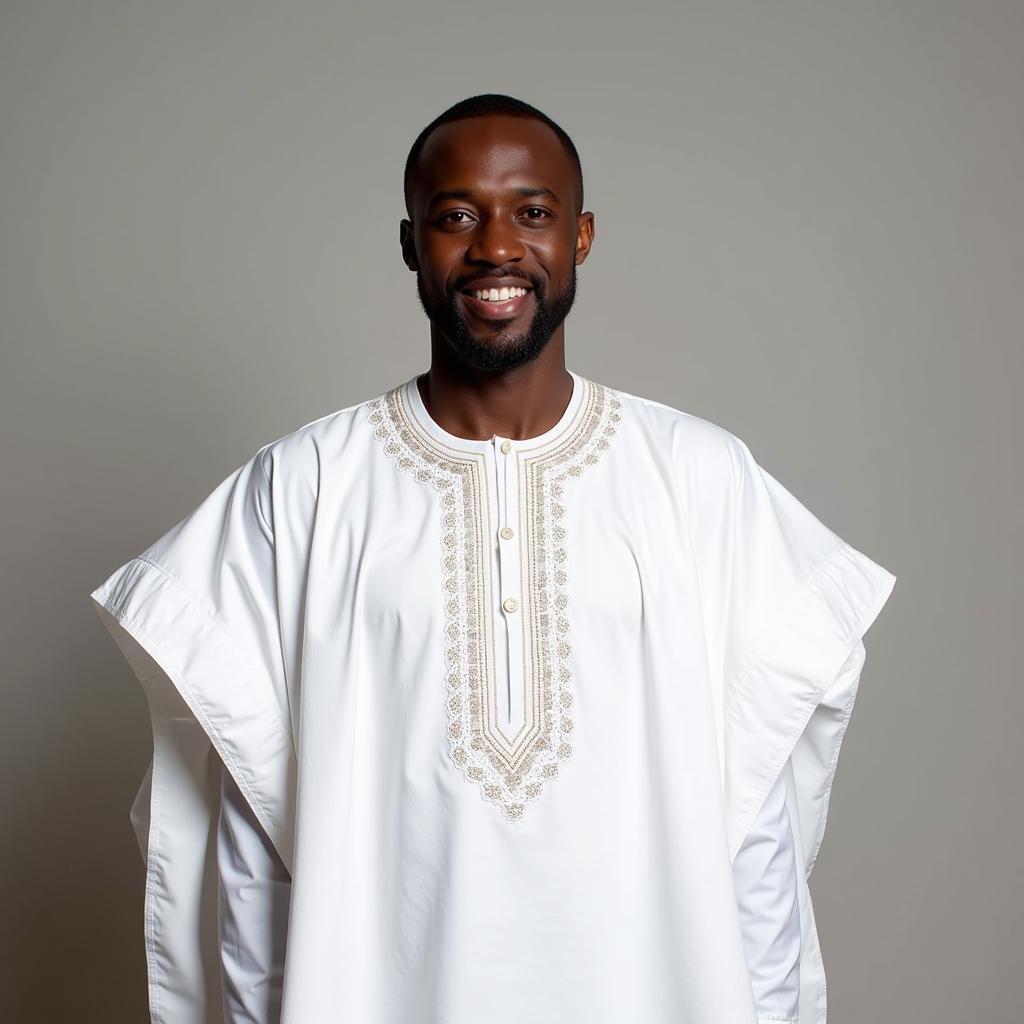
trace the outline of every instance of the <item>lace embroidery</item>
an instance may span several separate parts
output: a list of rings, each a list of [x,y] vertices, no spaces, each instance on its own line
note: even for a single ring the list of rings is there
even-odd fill
[[[387,455],[404,471],[438,491],[441,518],[441,563],[445,618],[444,671],[450,757],[468,779],[477,785],[484,800],[497,804],[508,821],[521,820],[526,804],[536,800],[572,752],[573,706],[572,644],[570,639],[565,511],[565,484],[599,461],[621,421],[621,402],[614,390],[580,377],[584,391],[577,415],[563,436],[534,454],[521,453],[523,489],[520,495],[527,529],[521,552],[524,645],[529,656],[523,662],[530,699],[524,726],[513,743],[489,722],[496,703],[490,543],[484,455],[480,452],[456,450],[439,442],[417,423],[400,384],[368,403],[368,417]]]

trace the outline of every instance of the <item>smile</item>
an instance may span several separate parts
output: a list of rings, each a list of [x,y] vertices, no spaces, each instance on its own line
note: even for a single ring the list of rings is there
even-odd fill
[[[477,289],[460,292],[463,302],[469,311],[478,317],[491,320],[502,320],[515,318],[528,301],[532,290],[519,287],[504,287],[488,289]]]

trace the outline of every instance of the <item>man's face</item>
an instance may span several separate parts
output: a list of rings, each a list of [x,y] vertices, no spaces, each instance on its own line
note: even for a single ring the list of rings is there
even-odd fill
[[[411,191],[412,223],[403,219],[401,237],[405,263],[417,273],[417,293],[428,318],[465,364],[477,370],[496,372],[510,369],[535,359],[561,327],[576,297],[576,266],[586,258],[593,236],[593,213],[576,214],[575,168],[554,132],[542,122],[526,118],[485,117],[467,119],[441,126],[432,133],[421,152]],[[503,295],[501,288],[527,289],[523,296]]]

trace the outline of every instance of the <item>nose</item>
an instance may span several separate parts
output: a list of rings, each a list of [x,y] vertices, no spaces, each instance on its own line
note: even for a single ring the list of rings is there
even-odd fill
[[[501,265],[523,259],[524,249],[516,225],[502,218],[496,217],[488,217],[481,220],[474,233],[472,241],[466,253],[466,257],[469,262],[479,262],[491,265]]]

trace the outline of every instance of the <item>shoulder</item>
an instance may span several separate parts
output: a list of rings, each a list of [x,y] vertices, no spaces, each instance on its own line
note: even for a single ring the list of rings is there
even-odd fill
[[[709,487],[734,488],[740,479],[745,461],[751,457],[746,443],[734,433],[718,423],[661,401],[612,388],[620,402],[623,425],[637,443],[665,452],[669,457],[680,482],[698,487],[706,495]]]
[[[350,444],[360,442],[360,435],[368,432],[367,408],[374,400],[374,396],[316,418],[264,444],[254,456],[265,469],[298,462],[315,454],[322,458],[339,453]]]
[[[370,404],[380,396],[375,395],[307,422],[264,444],[247,460],[258,505],[268,524],[273,525],[272,509],[285,501],[291,512],[315,505],[325,481],[330,481],[333,486],[343,487],[346,479],[357,479],[363,471],[373,443],[372,428],[368,415]]]
[[[379,397],[375,395],[312,420],[264,444],[253,457],[264,474],[272,479],[275,474],[300,475],[322,470],[323,466],[345,458],[359,459],[361,449],[367,447],[372,437],[372,426],[368,417],[369,406]]]

